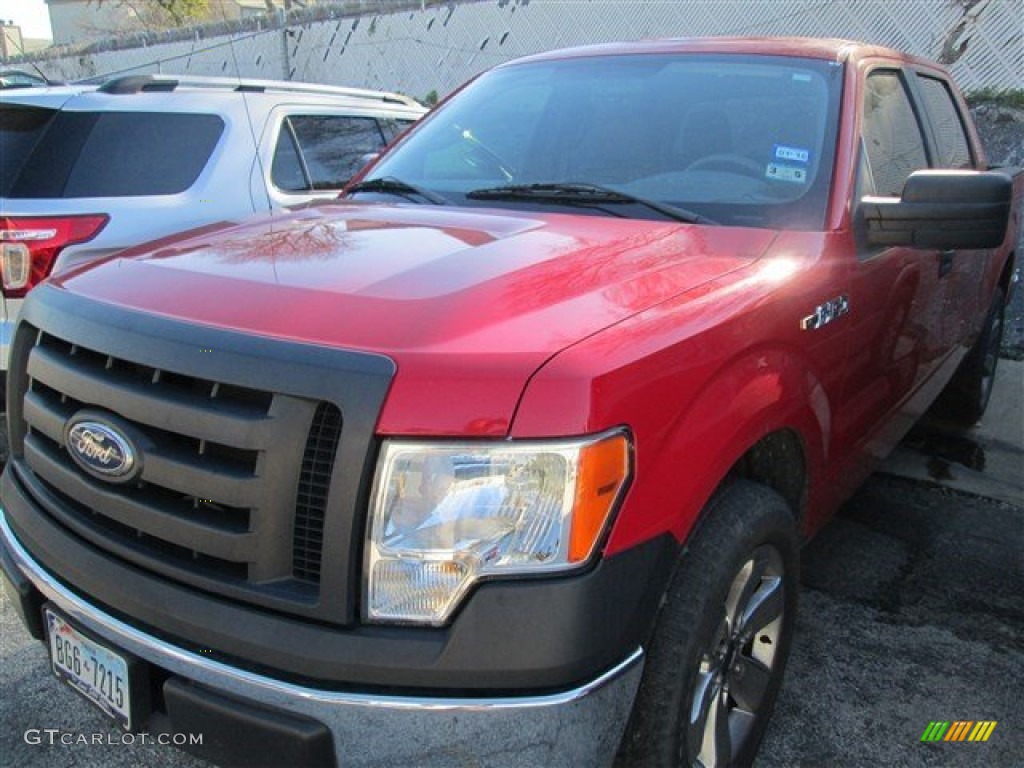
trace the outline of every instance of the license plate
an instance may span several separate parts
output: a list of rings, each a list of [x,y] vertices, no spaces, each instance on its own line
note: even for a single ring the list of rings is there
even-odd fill
[[[47,625],[52,668],[57,677],[72,687],[127,730],[131,730],[132,720],[131,679],[129,675],[129,663],[125,656],[87,637],[58,614],[46,608],[44,612]]]

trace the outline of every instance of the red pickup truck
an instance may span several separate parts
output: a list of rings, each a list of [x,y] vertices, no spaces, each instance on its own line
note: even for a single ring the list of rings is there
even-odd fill
[[[779,689],[795,623],[800,543],[813,534],[932,403],[966,424],[980,417],[991,391],[1020,215],[1021,175],[989,170],[963,101],[943,68],[890,50],[844,41],[719,39],[616,44],[549,53],[505,64],[479,77],[428,116],[347,189],[349,200],[142,248],[60,276],[29,296],[12,347],[8,404],[11,456],[2,480],[2,571],[27,628],[49,648],[54,672],[127,729],[169,733],[219,763],[307,765],[749,765]]]

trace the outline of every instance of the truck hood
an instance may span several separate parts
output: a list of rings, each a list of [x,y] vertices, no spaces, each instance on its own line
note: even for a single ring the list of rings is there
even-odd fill
[[[101,301],[200,324],[316,344],[382,353],[396,361],[398,371],[378,426],[384,434],[506,435],[525,382],[546,360],[576,342],[651,306],[743,267],[763,254],[774,237],[774,232],[589,216],[343,203],[304,209],[285,216],[268,217],[208,235],[135,249],[54,279],[55,286]]]

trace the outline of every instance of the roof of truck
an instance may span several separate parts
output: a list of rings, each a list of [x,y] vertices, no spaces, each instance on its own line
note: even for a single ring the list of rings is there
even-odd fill
[[[517,60],[521,62],[594,56],[661,53],[757,54],[814,58],[843,62],[873,57],[889,58],[924,64],[934,64],[894,49],[846,39],[786,37],[697,37],[658,39],[590,45],[563,49],[539,54]]]

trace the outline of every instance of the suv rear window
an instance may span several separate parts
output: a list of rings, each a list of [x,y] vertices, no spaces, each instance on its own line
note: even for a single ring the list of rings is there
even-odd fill
[[[223,120],[216,115],[198,114],[130,112],[77,112],[63,111],[53,120],[18,177],[10,186],[7,196],[17,198],[69,198],[167,195],[183,192],[197,180],[224,130]]]
[[[9,191],[33,148],[44,133],[46,128],[57,113],[56,110],[14,105],[0,107],[0,197],[8,196]]]

